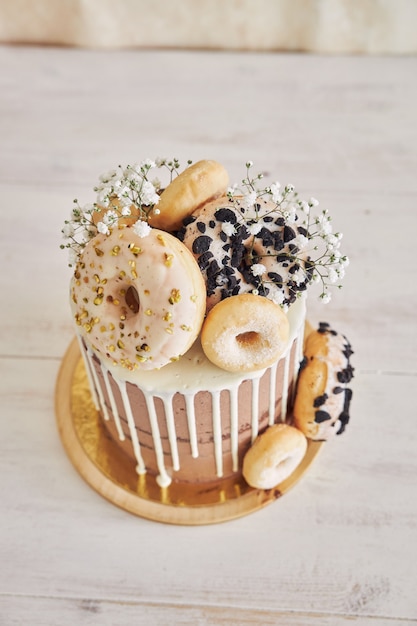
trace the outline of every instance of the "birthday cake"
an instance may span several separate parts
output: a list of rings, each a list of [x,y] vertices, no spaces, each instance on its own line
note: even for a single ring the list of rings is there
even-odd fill
[[[265,187],[262,174],[252,175],[252,162],[246,163],[246,175],[239,184],[230,185],[228,172],[218,162],[205,160],[181,168],[178,160],[146,160],[138,164],[119,167],[100,177],[94,204],[80,205],[77,200],[62,232],[73,273],[70,289],[71,310],[92,396],[107,433],[133,462],[137,473],[153,476],[160,487],[167,487],[172,483],[202,484],[243,477],[251,487],[269,489],[290,475],[305,456],[308,440],[326,440],[344,431],[349,415],[352,348],[346,337],[324,323],[306,335],[306,300],[311,285],[319,284],[318,297],[325,303],[330,300],[332,287],[339,286],[349,259],[340,252],[341,233],[334,232],[328,211],[317,211],[317,199],[301,200],[291,184],[283,187],[276,181]]]

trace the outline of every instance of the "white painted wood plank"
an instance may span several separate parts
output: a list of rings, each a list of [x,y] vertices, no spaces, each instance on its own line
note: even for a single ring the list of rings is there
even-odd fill
[[[18,626],[29,623],[33,626],[45,626],[45,624],[58,624],[62,626],[90,626],[98,623],[102,626],[162,626],[168,624],[172,626],[210,626],[214,624],[221,626],[275,626],[279,624],[290,626],[351,626],[354,622],[364,626],[410,626],[410,620],[396,620],[361,616],[357,621],[349,615],[330,615],[323,613],[298,613],[257,609],[180,605],[160,603],[155,604],[134,602],[110,602],[87,598],[57,598],[10,596],[0,597],[0,615],[8,626]]]
[[[396,196],[403,191],[416,192],[416,180],[410,173],[417,165],[416,58],[331,57],[266,54],[226,54],[149,51],[101,52],[53,49],[47,54],[44,49],[4,47],[0,49],[0,130],[2,138],[0,161],[1,180],[67,184],[73,189],[82,181],[89,184],[112,163],[136,160],[139,155],[163,155],[197,159],[203,154],[226,157],[226,165],[237,165],[251,159],[262,168],[271,168],[284,178],[317,190],[365,191],[372,196],[379,192]]]
[[[0,361],[2,403],[0,473],[2,560],[8,567],[0,569],[0,590],[10,596],[18,595],[88,599],[119,602],[161,603],[273,611],[288,611],[417,619],[417,603],[415,597],[415,563],[417,558],[415,489],[417,472],[415,419],[410,405],[413,376],[363,375],[356,383],[353,421],[345,436],[327,445],[306,478],[290,493],[262,511],[230,523],[207,527],[175,527],[149,522],[123,512],[96,495],[76,473],[65,456],[55,429],[53,410],[53,390],[56,361]],[[402,415],[400,429],[394,415]],[[19,380],[26,381],[23,390]]]

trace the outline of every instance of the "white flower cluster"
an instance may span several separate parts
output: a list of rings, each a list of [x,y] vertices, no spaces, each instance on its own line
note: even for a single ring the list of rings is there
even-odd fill
[[[291,240],[292,248],[298,251],[291,255],[291,261],[300,261],[299,268],[291,274],[291,281],[296,285],[313,282],[321,283],[322,289],[319,298],[324,304],[331,301],[330,285],[341,287],[340,282],[344,277],[345,269],[349,264],[349,258],[339,251],[343,233],[333,233],[331,218],[326,209],[314,217],[313,210],[319,206],[319,201],[313,197],[306,201],[300,199],[292,184],[287,184],[283,189],[278,180],[262,189],[258,182],[264,178],[262,174],[252,177],[249,170],[254,164],[250,161],[246,163],[247,175],[240,186],[236,184],[229,188],[228,193],[229,198],[243,197],[242,206],[246,209],[251,209],[248,214],[250,222],[246,227],[252,235],[257,235],[261,228],[260,222],[256,222],[257,202],[262,198],[271,202],[273,207],[271,212],[278,213],[283,219],[286,226],[295,227],[296,236]],[[252,276],[259,277],[265,272],[265,266],[256,261],[251,267]],[[282,291],[270,284],[271,298],[280,304],[283,299]],[[226,222],[222,226],[222,230],[230,236],[235,229],[233,225]],[[264,212],[259,219],[266,217]]]
[[[133,230],[139,237],[146,237],[150,231],[148,220],[151,213],[157,214],[161,184],[157,176],[150,180],[150,176],[154,169],[163,168],[168,170],[171,180],[181,167],[177,159],[170,160],[159,158],[155,160],[147,159],[134,165],[120,166],[100,176],[98,184],[94,188],[96,195],[95,203],[82,206],[76,201],[69,220],[65,221],[62,233],[66,243],[61,245],[63,249],[67,248],[69,252],[69,266],[74,265],[86,244],[98,233],[109,235],[112,229],[118,226],[122,218],[132,218]],[[186,165],[190,165],[192,161],[188,161]]]

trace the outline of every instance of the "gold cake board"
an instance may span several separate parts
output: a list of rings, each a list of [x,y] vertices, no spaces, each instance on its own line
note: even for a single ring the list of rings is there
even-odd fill
[[[148,474],[138,475],[135,470],[135,464],[108,435],[98,413],[93,404],[83,360],[79,350],[78,342],[75,338],[69,346],[62,362],[57,379],[55,395],[55,406],[58,428],[65,449],[70,460],[87,483],[96,491],[112,503],[131,513],[155,521],[183,525],[202,525],[228,521],[251,513],[273,502],[293,487],[306,472],[322,446],[322,442],[309,442],[305,457],[293,474],[275,488],[268,490],[250,488],[243,479],[225,479],[218,484],[190,486],[173,482],[169,487],[162,488],[158,486],[154,477]]]

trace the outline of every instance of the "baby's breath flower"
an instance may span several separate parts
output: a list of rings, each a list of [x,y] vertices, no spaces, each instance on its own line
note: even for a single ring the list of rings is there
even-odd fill
[[[251,271],[254,276],[259,276],[263,275],[266,271],[266,266],[260,263],[256,263],[251,266]]]
[[[258,221],[248,225],[248,230],[251,235],[257,235],[260,231],[262,228],[262,222]]]
[[[140,162],[123,166],[119,165],[115,168],[99,176],[98,182],[93,189],[96,195],[95,202],[81,207],[76,199],[69,220],[65,222],[62,233],[67,242],[60,246],[70,251],[70,266],[74,263],[82,252],[85,246],[98,232],[107,235],[118,224],[120,219],[131,216],[133,212],[138,214],[140,220],[146,224],[151,214],[160,212],[156,208],[159,201],[159,195],[161,188],[161,183],[158,178],[148,179],[150,172],[157,168],[163,168],[168,171],[171,181],[173,177],[179,173],[180,165],[179,160],[175,158],[171,160],[160,158],[153,160],[148,158]],[[96,212],[103,213],[96,226],[93,216]],[[141,232],[145,232],[142,226],[138,226]],[[190,165],[192,161],[188,160],[186,165]],[[126,226],[121,221],[122,227]]]
[[[108,235],[110,234],[110,230],[107,224],[106,225],[103,221],[99,221],[101,222],[98,222],[97,227],[98,232],[103,234]]]
[[[133,232],[138,236],[142,238],[148,236],[151,231],[151,228],[147,222],[140,220],[138,220],[133,226]]]
[[[235,234],[235,226],[230,222],[223,222],[222,225],[222,231],[229,237]]]

